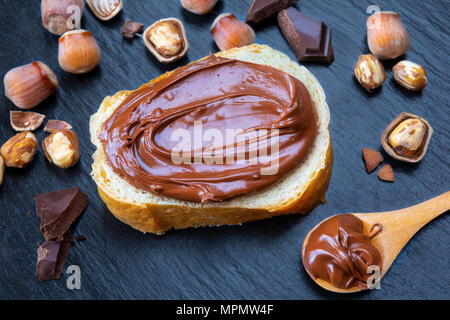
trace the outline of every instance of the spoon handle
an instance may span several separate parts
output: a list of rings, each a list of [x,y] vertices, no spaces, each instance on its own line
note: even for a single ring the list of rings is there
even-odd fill
[[[414,220],[414,224],[419,227],[419,229],[433,219],[449,210],[450,210],[450,191],[447,192],[429,200],[411,207],[399,210],[394,211],[392,212],[397,214],[402,215],[407,219],[411,219],[410,221]]]
[[[448,192],[416,205],[403,209],[391,211],[374,213],[360,214],[356,214],[359,218],[368,223],[379,223],[389,225],[396,225],[402,229],[406,228],[412,232],[411,236],[429,222],[438,216],[450,210],[450,190]]]
[[[438,216],[450,210],[450,190],[448,192],[424,202],[404,209],[377,213],[354,214],[364,222],[365,233],[369,234],[372,226],[378,224],[382,224],[382,230],[380,234],[374,237],[372,241],[377,247],[382,249],[383,255],[383,276],[406,243],[413,237],[416,232],[429,222]]]

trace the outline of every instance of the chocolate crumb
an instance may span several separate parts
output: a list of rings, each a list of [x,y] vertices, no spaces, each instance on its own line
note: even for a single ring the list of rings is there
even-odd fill
[[[75,239],[79,242],[81,242],[87,240],[86,236],[82,235],[78,235],[74,237],[76,238]]]
[[[121,33],[124,37],[132,39],[137,33],[141,33],[143,31],[144,25],[145,24],[143,24],[126,19],[125,22],[125,23],[121,30]]]

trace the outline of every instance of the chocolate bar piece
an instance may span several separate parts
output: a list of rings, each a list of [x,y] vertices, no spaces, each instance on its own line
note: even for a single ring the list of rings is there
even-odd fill
[[[54,240],[61,241],[64,235],[73,223],[81,214],[87,206],[89,202],[87,195],[78,188],[67,189],[43,194],[35,196],[37,214],[40,216],[41,220],[40,229],[46,241]]]
[[[62,241],[54,241],[56,240],[46,241],[40,245],[37,251],[38,255],[38,261],[36,267],[36,274],[40,282],[59,279],[61,275],[70,246],[73,245],[73,238],[70,230],[65,233]]]
[[[278,12],[278,22],[284,36],[294,51],[297,57],[300,62],[322,62],[330,64],[334,61],[334,56],[332,44],[332,37],[330,28],[322,22],[311,18],[303,14],[295,8],[291,7]]]
[[[144,25],[140,23],[132,21],[126,18],[125,23],[121,30],[121,34],[125,37],[132,39],[137,33],[141,33],[143,31]]]
[[[246,18],[246,22],[255,24],[273,15],[283,9],[287,8],[295,3],[299,0],[253,0],[251,4]]]

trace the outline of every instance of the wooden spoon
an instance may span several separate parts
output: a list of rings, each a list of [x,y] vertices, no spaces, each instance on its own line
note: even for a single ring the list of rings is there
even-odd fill
[[[414,235],[418,231],[429,222],[438,216],[450,210],[450,191],[425,202],[400,210],[372,213],[354,213],[353,215],[362,220],[364,227],[364,233],[368,235],[373,225],[382,224],[382,231],[373,238],[371,242],[379,251],[383,259],[381,278],[385,275],[400,252],[406,244]],[[340,293],[349,293],[364,290],[356,286],[348,289],[343,289],[335,287],[330,283],[319,278],[315,279],[310,275],[318,285],[327,290]],[[310,234],[320,225],[331,217],[322,221],[307,234],[303,243],[303,249],[308,242]]]

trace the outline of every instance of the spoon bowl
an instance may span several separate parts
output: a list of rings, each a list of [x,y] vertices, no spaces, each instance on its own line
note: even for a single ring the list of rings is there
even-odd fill
[[[369,235],[373,230],[374,226],[381,225],[381,230],[371,240],[371,244],[377,248],[381,255],[383,260],[382,269],[380,274],[381,278],[385,275],[398,255],[409,240],[424,226],[429,222],[438,216],[450,210],[450,191],[449,191],[437,197],[414,206],[399,210],[371,213],[355,213],[351,214],[363,221],[363,230],[364,234]],[[311,273],[307,270],[308,273],[311,277],[318,285],[327,290],[340,293],[351,293],[365,290],[357,286],[346,289],[336,287],[327,281],[319,278],[315,279]],[[323,220],[308,233],[304,240],[302,248],[302,256],[311,234],[316,228],[332,217]]]

